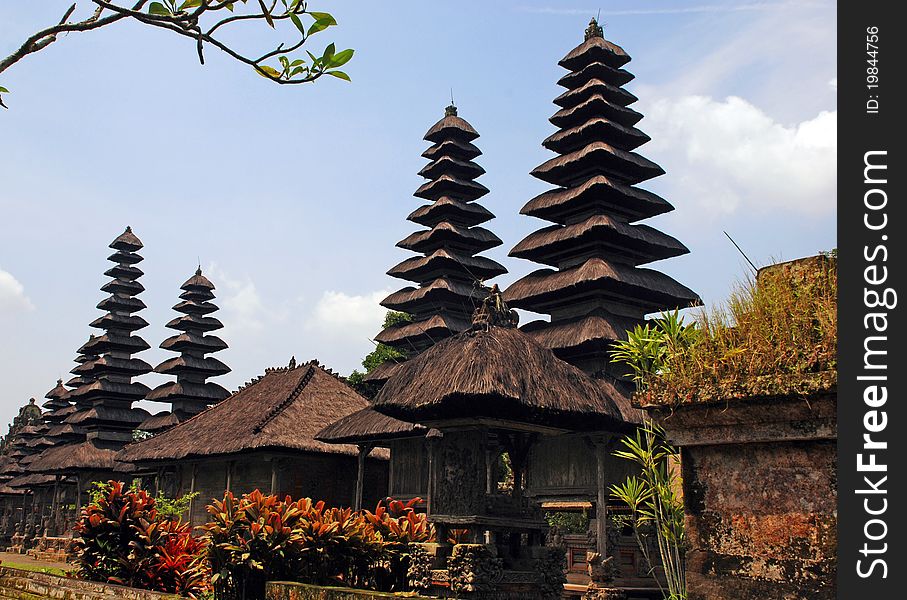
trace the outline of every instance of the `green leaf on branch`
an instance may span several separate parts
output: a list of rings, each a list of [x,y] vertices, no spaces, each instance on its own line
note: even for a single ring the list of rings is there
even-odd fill
[[[331,15],[324,13],[310,13],[314,15],[327,15],[321,18],[316,17],[316,21],[311,25],[308,31],[308,35],[312,35],[330,27],[337,24],[336,20]]]
[[[180,11],[192,8],[197,8],[201,6],[204,0],[186,0],[179,8]]]
[[[291,13],[290,18],[293,23],[300,32],[301,34],[306,35],[305,27],[304,26],[299,18],[296,14]]]
[[[152,2],[149,6],[148,13],[154,15],[163,16],[167,16],[171,15],[170,10],[163,4],[159,2]]]
[[[332,71],[326,71],[326,74],[342,79],[346,81],[351,81],[350,76],[343,71],[336,70]]]
[[[10,93],[8,89],[4,87],[0,86],[0,93]]]
[[[326,66],[328,68],[332,68],[341,66],[347,63],[352,57],[354,53],[354,49],[347,49],[334,54],[333,54],[330,60]]]
[[[322,58],[324,63],[326,64],[330,62],[335,52],[335,44],[331,42],[326,48],[323,54]]]

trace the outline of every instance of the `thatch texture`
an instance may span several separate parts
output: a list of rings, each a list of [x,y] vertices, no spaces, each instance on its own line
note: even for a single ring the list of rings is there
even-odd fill
[[[595,215],[581,222],[565,226],[555,225],[544,228],[527,236],[510,251],[509,256],[524,258],[552,266],[559,266],[564,256],[568,256],[580,247],[587,246],[601,253],[607,252],[633,265],[637,265],[671,257],[687,254],[689,250],[675,238],[646,225],[631,225],[605,215]]]
[[[626,185],[613,178],[597,175],[575,187],[566,189],[562,188],[542,193],[531,200],[520,210],[521,214],[533,216],[565,225],[574,215],[606,213],[621,217],[631,222],[673,211],[673,206],[661,197],[653,193]]]
[[[424,137],[425,141],[437,142],[441,142],[448,139],[452,139],[464,142],[469,142],[479,137],[479,135],[473,127],[466,121],[455,114],[447,114],[427,131]]]
[[[453,419],[468,419],[481,417],[572,428],[622,427],[626,424],[621,408],[605,387],[571,365],[567,364],[519,330],[493,326],[485,330],[470,330],[436,344],[418,356],[401,365],[375,398],[374,407],[389,416],[409,421],[427,423]]]
[[[604,142],[593,142],[580,149],[570,153],[550,159],[534,169],[530,174],[544,181],[557,185],[567,186],[595,175],[613,176],[625,183],[635,184],[663,174],[664,170],[653,162],[633,152],[626,152]]]
[[[470,322],[450,314],[441,313],[433,315],[423,321],[405,322],[384,329],[375,337],[375,341],[395,346],[408,341],[413,342],[424,337],[429,341],[452,335],[466,329],[470,326]]]
[[[638,123],[642,118],[642,114],[630,108],[611,102],[599,94],[594,94],[585,100],[574,106],[564,107],[549,118],[549,122],[560,128],[568,128],[580,125],[595,117],[604,117],[620,125],[629,128]]]
[[[583,85],[577,88],[568,90],[559,96],[555,98],[553,102],[557,105],[563,107],[575,105],[596,94],[622,106],[626,106],[639,100],[635,95],[617,86],[612,85],[601,80],[593,78]]]
[[[421,288],[407,287],[391,294],[382,301],[381,305],[392,310],[413,313],[427,304],[438,307],[449,305],[462,307],[467,306],[473,307],[481,302],[487,293],[484,289],[474,284],[468,284],[456,280],[444,278],[437,278]]]
[[[569,89],[574,89],[586,84],[590,79],[599,79],[605,81],[614,85],[621,86],[635,79],[634,75],[623,69],[615,69],[602,63],[591,63],[578,71],[572,72],[565,75],[558,80],[556,84]]]
[[[378,412],[370,406],[351,414],[326,427],[316,434],[315,439],[329,443],[345,443],[378,442],[395,439],[424,436],[428,429],[421,425],[396,419]]]
[[[649,141],[650,137],[635,127],[627,127],[605,117],[594,116],[575,126],[559,130],[544,140],[542,146],[560,154],[566,154],[580,149],[587,144],[596,141],[606,141],[624,150],[632,150]]]
[[[420,207],[410,214],[407,219],[413,222],[429,227],[433,227],[445,221],[461,226],[468,227],[486,222],[494,218],[493,213],[476,203],[465,203],[448,197],[443,196],[433,203]]]
[[[99,448],[89,441],[79,443],[59,445],[45,451],[29,465],[29,471],[41,473],[68,473],[76,471],[111,471],[115,466],[115,450]]]
[[[462,274],[468,280],[478,279],[485,280],[506,273],[506,269],[494,260],[481,256],[468,256],[444,249],[439,249],[426,256],[419,256],[408,259],[398,264],[386,273],[391,276],[421,283],[427,282],[437,278],[449,275],[451,271]]]
[[[684,308],[702,303],[698,295],[669,276],[654,270],[629,267],[594,257],[578,267],[560,271],[542,269],[535,271],[515,282],[504,292],[505,299],[516,308],[555,305],[569,300],[572,294],[595,290],[610,291],[625,304],[633,305],[650,312],[663,310],[667,307],[674,308]],[[570,296],[564,291],[572,291]]]
[[[430,229],[413,233],[397,243],[397,247],[424,253],[430,253],[440,248],[448,248],[474,254],[501,245],[502,241],[489,230],[482,227],[463,227],[447,222],[442,222]]]
[[[117,458],[123,462],[173,461],[187,458],[240,453],[255,450],[288,450],[345,454],[356,454],[354,446],[330,445],[314,439],[315,434],[341,417],[366,407],[368,402],[336,377],[313,362],[294,367],[270,370],[263,377],[216,405],[172,428],[149,439],[127,446]]]
[[[630,61],[630,56],[618,45],[599,36],[590,36],[581,44],[569,52],[558,64],[567,69],[573,71],[580,69],[589,64],[598,62],[606,64],[614,68],[618,68]]]
[[[404,361],[397,362],[393,360],[388,360],[372,370],[363,378],[365,382],[377,384],[382,384],[394,374],[398,368],[402,365]]]

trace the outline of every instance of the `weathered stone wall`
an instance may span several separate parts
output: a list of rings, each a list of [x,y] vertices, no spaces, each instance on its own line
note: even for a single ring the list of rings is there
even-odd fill
[[[289,582],[267,582],[266,587],[266,600],[381,600],[401,597],[395,594],[345,588],[318,586]],[[429,600],[423,596],[405,596],[417,600]]]
[[[180,600],[179,596],[114,585],[85,581],[44,573],[28,571],[7,567],[0,567],[0,597],[24,600],[50,599],[67,600]]]
[[[735,600],[744,598],[832,600],[836,595],[837,508],[835,395],[806,399],[791,398],[738,401],[722,406],[682,406],[670,411],[654,411],[668,432],[669,440],[681,446],[688,547],[686,573],[690,600]]]

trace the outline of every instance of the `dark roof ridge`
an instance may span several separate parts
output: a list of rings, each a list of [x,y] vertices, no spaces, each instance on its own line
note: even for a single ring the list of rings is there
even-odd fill
[[[316,365],[309,363],[307,371],[287,398],[274,407],[262,420],[253,427],[253,432],[260,433],[264,427],[281,413],[298,397],[314,376]],[[286,367],[281,369],[283,371],[289,371],[292,367]],[[299,367],[293,367],[294,369]]]

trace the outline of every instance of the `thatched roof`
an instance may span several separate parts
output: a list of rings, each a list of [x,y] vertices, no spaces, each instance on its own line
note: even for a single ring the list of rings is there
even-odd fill
[[[50,484],[55,483],[55,476],[33,473],[32,474],[22,475],[15,477],[5,484],[10,488],[17,488],[21,489]]]
[[[434,160],[441,156],[453,156],[463,160],[470,160],[479,156],[482,154],[481,150],[472,143],[457,139],[448,138],[436,143],[423,152],[421,156],[430,160]]]
[[[448,275],[452,272],[461,273],[469,280],[477,279],[486,280],[507,272],[505,268],[494,260],[481,256],[468,256],[443,249],[439,249],[426,256],[418,256],[405,260],[386,272],[391,276],[421,283]]]
[[[445,196],[452,197],[462,201],[473,201],[487,194],[490,190],[480,183],[467,179],[448,174],[442,174],[436,178],[428,181],[420,186],[413,195],[417,197],[433,201]]]
[[[636,268],[606,261],[599,258],[591,258],[580,266],[560,271],[541,269],[533,272],[510,285],[505,292],[505,299],[515,307],[534,310],[543,306],[550,307],[573,301],[574,294],[596,291],[607,292],[624,305],[634,305],[648,312],[653,312],[702,304],[697,294],[667,275],[650,269]]]
[[[560,266],[564,259],[586,254],[588,248],[595,248],[597,256],[606,253],[634,265],[686,254],[690,251],[677,239],[647,225],[631,225],[606,215],[594,215],[583,221],[564,226],[558,224],[543,228],[528,235],[511,250],[510,256],[524,258],[552,266]]]
[[[414,312],[428,303],[437,307],[449,305],[462,307],[477,304],[487,295],[487,291],[477,285],[446,278],[438,278],[422,287],[416,288],[409,286],[387,296],[380,304],[388,309],[410,313]]]
[[[536,341],[545,347],[554,350],[575,350],[584,345],[593,344],[609,344],[616,340],[625,340],[628,332],[642,321],[607,313],[601,310],[596,313],[581,316],[574,319],[553,322],[538,320],[522,325],[521,330],[527,333]]]
[[[424,230],[413,233],[397,243],[397,247],[412,250],[416,252],[430,253],[440,248],[446,248],[473,254],[501,245],[502,241],[489,230],[482,227],[463,227],[447,222],[442,222],[428,230]]]
[[[576,105],[562,108],[549,118],[549,122],[560,128],[566,128],[578,126],[595,117],[604,117],[624,127],[631,128],[641,120],[643,115],[635,110],[612,102],[598,94],[594,94]]]
[[[558,85],[571,89],[579,88],[591,79],[599,79],[617,86],[621,86],[636,78],[633,74],[623,69],[616,69],[599,62],[594,62],[582,68],[578,71],[574,71],[566,74],[557,81]]]
[[[529,201],[521,210],[522,214],[564,224],[575,214],[596,214],[604,212],[622,217],[631,222],[673,211],[673,206],[661,197],[653,193],[626,185],[613,178],[598,175],[584,182],[579,186],[567,189],[561,188],[542,193]]]
[[[455,139],[464,142],[469,142],[479,137],[479,135],[473,127],[466,121],[458,116],[455,108],[451,106],[446,109],[446,113],[444,117],[433,125],[424,136],[425,140],[433,142],[440,142],[447,139]]]
[[[468,227],[487,222],[495,217],[492,213],[477,203],[466,203],[447,197],[443,196],[431,204],[422,206],[411,213],[407,218],[410,221],[429,227],[433,227],[445,221],[458,225]]]
[[[90,470],[111,471],[115,466],[115,459],[116,451],[111,449],[99,448],[89,441],[73,444],[63,444],[52,447],[40,454],[29,466],[29,471],[41,473],[60,473],[81,470]]]
[[[400,346],[407,350],[406,344],[413,343],[424,338],[428,342],[447,337],[465,330],[470,326],[470,322],[456,315],[444,313],[432,315],[423,321],[403,322],[384,329],[375,336],[375,341],[396,347]]]
[[[577,88],[568,90],[556,98],[552,101],[557,105],[562,107],[576,105],[592,95],[597,94],[613,102],[622,106],[626,106],[635,102],[639,99],[636,96],[620,87],[615,86],[601,80],[593,78],[583,85]]]
[[[326,427],[316,434],[315,439],[330,443],[345,443],[376,442],[411,437],[420,437],[425,435],[428,429],[419,424],[399,420],[377,412],[371,406],[346,416]]]
[[[402,365],[404,361],[387,360],[383,363],[368,373],[363,379],[369,383],[378,383],[382,384],[394,374],[398,368]]]
[[[566,69],[575,70],[594,62],[600,62],[616,68],[621,66],[630,61],[630,56],[619,46],[599,36],[595,35],[589,37],[582,43],[569,52],[558,64]]]
[[[626,403],[625,394],[610,384],[595,381],[577,368],[561,360],[526,334],[516,329],[492,326],[487,329],[470,330],[436,344],[418,356],[400,365],[375,398],[374,405],[377,410],[395,418],[424,423],[455,419],[487,418],[577,429],[623,428],[626,423],[621,403]]]
[[[286,450],[348,454],[356,454],[355,446],[330,445],[313,439],[316,433],[339,418],[366,407],[368,402],[343,382],[313,361],[299,366],[268,370],[265,375],[218,404],[168,430],[149,439],[128,446],[118,455],[118,460],[130,462],[172,461],[188,458],[241,453],[256,450]]]
[[[566,154],[577,150],[594,141],[605,141],[624,150],[632,150],[649,141],[651,137],[634,127],[627,127],[605,117],[594,116],[577,125],[559,130],[544,140],[542,146],[560,154]]]
[[[596,175],[615,176],[625,183],[634,184],[664,174],[664,170],[655,163],[633,152],[627,152],[601,141],[595,141],[573,152],[553,158],[536,167],[530,174],[551,184],[566,186]]]

